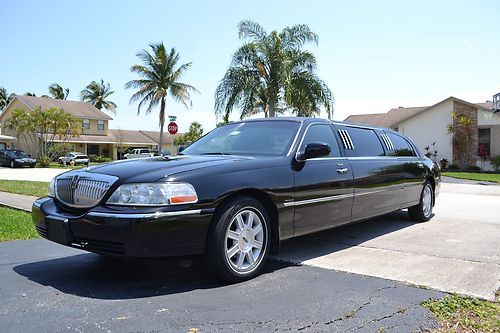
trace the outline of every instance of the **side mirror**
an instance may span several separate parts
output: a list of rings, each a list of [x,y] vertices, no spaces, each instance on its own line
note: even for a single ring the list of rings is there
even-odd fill
[[[327,156],[331,153],[331,149],[329,145],[324,143],[317,142],[313,142],[308,144],[307,145],[304,152],[298,152],[296,156],[297,161],[302,162],[308,159],[313,158],[317,158]]]

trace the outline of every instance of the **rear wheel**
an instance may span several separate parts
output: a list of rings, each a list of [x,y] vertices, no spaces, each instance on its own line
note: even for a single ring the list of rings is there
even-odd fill
[[[207,250],[204,260],[205,268],[218,277],[231,282],[237,282],[251,279],[260,273],[266,261],[269,252],[270,226],[269,216],[264,206],[257,200],[250,197],[236,197],[220,208],[214,219],[208,239]]]
[[[423,188],[422,193],[421,191],[420,201],[418,205],[408,208],[408,212],[411,219],[416,221],[423,222],[429,221],[432,215],[433,204],[434,200],[434,191],[432,186],[430,182],[426,181]]]

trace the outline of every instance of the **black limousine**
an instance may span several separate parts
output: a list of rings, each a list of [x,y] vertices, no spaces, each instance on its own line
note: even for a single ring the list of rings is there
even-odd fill
[[[355,125],[314,118],[275,118],[234,122],[211,131],[177,155],[123,161],[67,172],[58,176],[50,183],[48,196],[35,201],[32,210],[33,220],[40,235],[54,242],[109,256],[132,258],[149,258],[200,255],[213,273],[228,281],[240,281],[259,275],[269,253],[277,251],[282,240],[407,208],[410,218],[416,221],[428,221],[432,216],[433,205],[440,188],[440,169],[434,162],[422,155],[410,139],[393,130]]]

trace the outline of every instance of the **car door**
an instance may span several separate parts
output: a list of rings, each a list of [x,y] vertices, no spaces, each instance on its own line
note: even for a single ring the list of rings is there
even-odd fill
[[[3,153],[3,151],[0,151],[0,165],[6,165],[5,157],[6,158],[4,151]]]
[[[402,193],[402,174],[399,161],[393,158],[387,158],[381,140],[374,129],[357,126],[343,125],[336,125],[338,131],[345,143],[347,157],[351,166],[354,177],[354,199],[352,213],[352,220],[359,220],[383,214],[400,208],[400,199],[399,197]]]
[[[351,215],[353,188],[353,180],[350,165],[339,146],[332,126],[328,123],[312,123],[306,128],[297,152],[303,152],[308,143],[318,142],[328,144],[331,149],[330,156],[308,159],[302,163],[294,159],[293,168],[295,187],[294,202],[289,204],[295,206],[294,231],[294,236],[316,231],[349,222]]]
[[[404,137],[396,133],[385,131],[385,134],[391,149],[388,150],[387,154],[397,159],[400,165],[403,177],[403,193],[401,197],[401,206],[406,207],[411,204],[415,204],[420,200],[420,196],[423,186],[423,182],[426,175],[426,171],[424,165],[418,156],[412,144]]]

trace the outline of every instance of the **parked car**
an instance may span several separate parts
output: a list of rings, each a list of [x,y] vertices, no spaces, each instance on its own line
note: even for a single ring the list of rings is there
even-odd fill
[[[142,158],[153,157],[154,155],[154,153],[149,149],[144,149],[140,148],[142,149],[134,149],[124,155],[124,159],[131,159]]]
[[[49,185],[49,196],[34,201],[32,214],[36,228],[42,237],[66,245],[105,255],[129,258],[150,258],[174,256],[202,255],[208,270],[229,281],[240,281],[254,277],[260,272],[270,251],[276,252],[282,240],[408,208],[409,217],[416,221],[428,221],[431,217],[435,199],[440,189],[440,169],[433,161],[423,156],[410,139],[392,130],[307,118],[275,118],[234,122],[215,129],[185,149],[181,155],[128,161],[68,172],[56,177]]]
[[[23,151],[19,150],[0,150],[0,165],[9,166],[12,168],[24,166],[28,166],[34,168],[36,163],[36,159],[31,157],[31,155]]]
[[[76,152],[71,152],[67,154],[58,158],[58,162],[61,164],[69,164],[73,161],[75,165],[77,164],[81,164],[88,165],[90,160],[88,156],[82,153]]]

